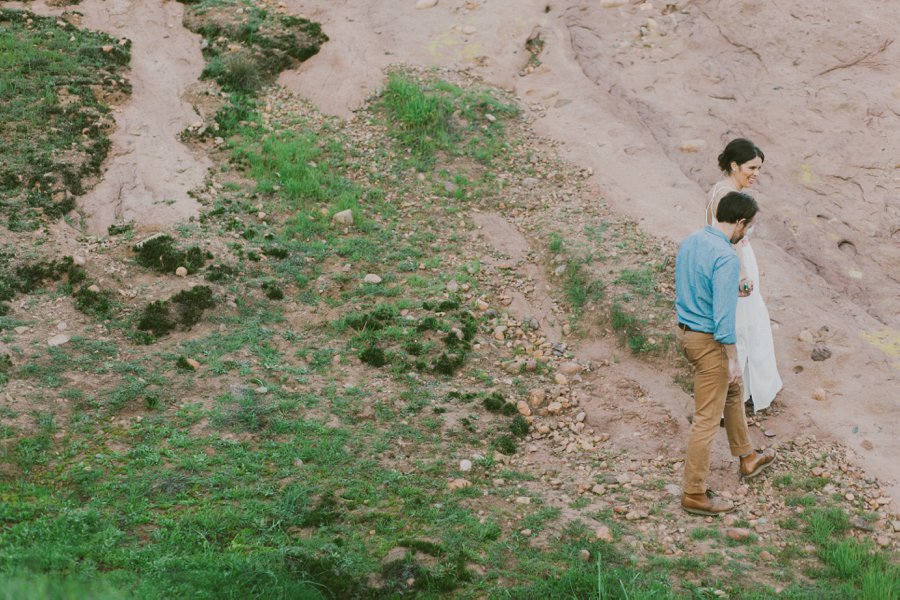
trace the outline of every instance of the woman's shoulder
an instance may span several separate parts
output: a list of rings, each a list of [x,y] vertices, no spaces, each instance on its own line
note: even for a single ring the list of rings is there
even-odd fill
[[[728,193],[736,190],[732,182],[728,179],[723,179],[715,183],[710,190],[709,195],[710,199],[716,201]]]

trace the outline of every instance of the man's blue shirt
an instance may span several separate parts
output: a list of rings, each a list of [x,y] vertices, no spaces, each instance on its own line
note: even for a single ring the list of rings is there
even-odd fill
[[[708,225],[704,229],[693,233],[682,242],[676,257],[676,313],[678,321],[693,330],[713,334],[715,340],[723,344],[736,344],[735,326],[740,270],[740,262],[728,238],[718,228]]]

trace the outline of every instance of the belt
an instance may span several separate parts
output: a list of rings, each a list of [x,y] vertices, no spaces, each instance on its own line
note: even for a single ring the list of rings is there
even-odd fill
[[[691,328],[688,326],[682,323],[678,322],[677,325],[682,331],[687,332],[694,332],[703,333],[705,332],[700,332]]]

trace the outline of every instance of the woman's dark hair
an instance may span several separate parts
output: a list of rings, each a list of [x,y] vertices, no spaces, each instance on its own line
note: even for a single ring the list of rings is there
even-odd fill
[[[731,163],[734,162],[739,165],[741,165],[757,157],[765,161],[765,154],[750,140],[743,138],[738,138],[729,142],[718,157],[718,165],[723,172],[727,173],[731,173]]]
[[[716,220],[721,223],[736,224],[740,219],[745,219],[748,223],[753,220],[759,209],[756,200],[750,195],[739,192],[729,192],[719,201],[716,213]]]

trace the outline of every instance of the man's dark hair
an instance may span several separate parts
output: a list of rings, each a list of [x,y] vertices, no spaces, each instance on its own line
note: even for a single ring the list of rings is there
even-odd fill
[[[749,223],[755,216],[759,209],[758,204],[752,196],[744,193],[733,191],[722,197],[718,204],[716,215],[717,222],[734,224],[743,218]]]
[[[732,170],[731,163],[734,162],[739,166],[757,157],[759,157],[764,163],[765,159],[765,155],[753,142],[745,138],[737,138],[730,141],[725,147],[723,151],[718,157],[718,165],[723,172],[730,174]]]

